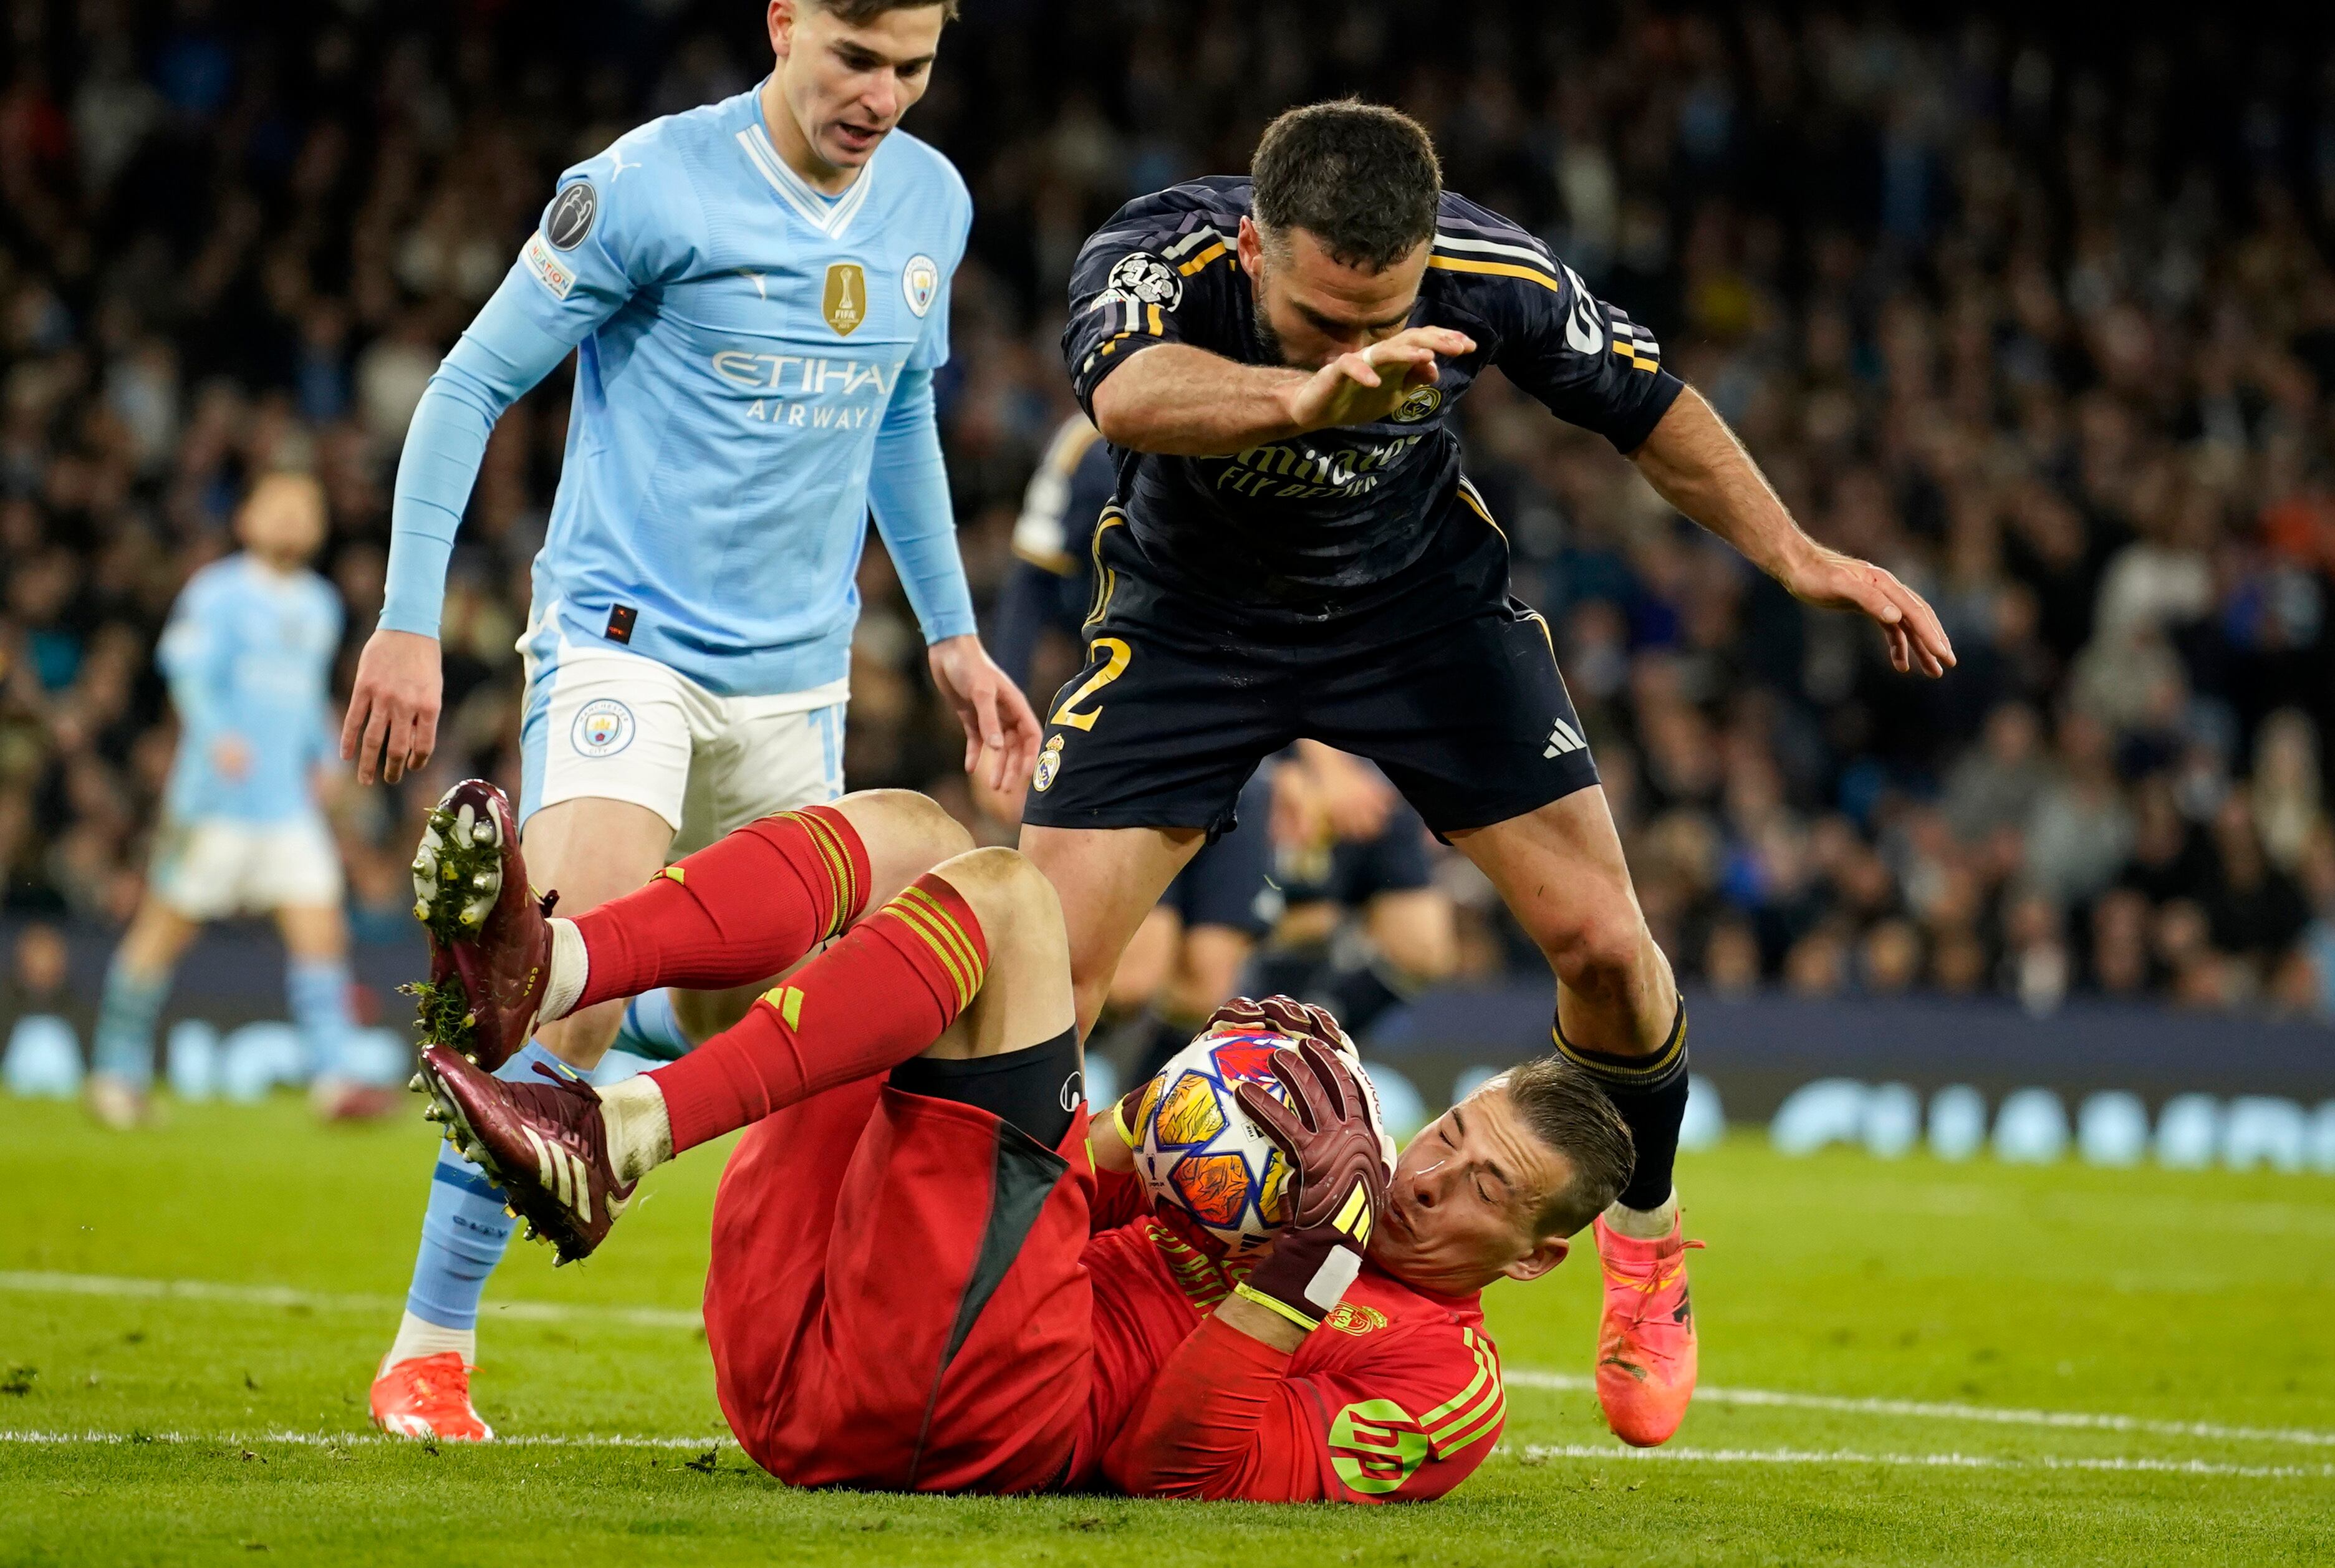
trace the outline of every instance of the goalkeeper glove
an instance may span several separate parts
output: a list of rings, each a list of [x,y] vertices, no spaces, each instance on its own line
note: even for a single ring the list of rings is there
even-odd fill
[[[1256,1082],[1242,1082],[1235,1091],[1243,1108],[1289,1160],[1292,1169],[1285,1201],[1291,1218],[1269,1253],[1235,1288],[1235,1292],[1311,1331],[1334,1309],[1357,1276],[1372,1232],[1383,1208],[1391,1169],[1374,1103],[1342,1055],[1316,1038],[1305,1038],[1272,1054],[1273,1071],[1293,1102],[1286,1107]]]

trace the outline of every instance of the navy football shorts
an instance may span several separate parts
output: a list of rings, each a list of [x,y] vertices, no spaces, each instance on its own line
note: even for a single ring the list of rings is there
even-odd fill
[[[1493,825],[1527,813],[1599,781],[1542,616],[1509,595],[1507,541],[1471,510],[1450,506],[1423,561],[1390,583],[1374,586],[1360,606],[1306,616],[1253,615],[1235,603],[1173,587],[1158,579],[1128,528],[1107,516],[1095,545],[1103,602],[1085,627],[1090,662],[1053,699],[1023,821],[1059,828],[1148,827],[1225,831],[1236,818],[1236,799],[1260,761],[1305,737],[1374,761],[1439,836]]]

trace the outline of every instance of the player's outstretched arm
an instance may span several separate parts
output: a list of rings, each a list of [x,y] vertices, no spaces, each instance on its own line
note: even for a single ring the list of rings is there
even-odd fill
[[[433,374],[409,425],[392,492],[391,547],[381,622],[362,653],[340,737],[343,760],[354,760],[358,783],[397,782],[407,769],[424,767],[433,752],[441,697],[439,622],[447,563],[492,430],[503,411],[557,367],[580,337],[546,332],[519,303],[531,281],[508,277]]]
[[[1035,767],[1042,728],[1021,689],[993,661],[976,635],[968,634],[935,642],[928,650],[928,664],[937,689],[954,711],[966,736],[965,772],[1002,793],[1024,788]]]
[[[1096,387],[1091,398],[1094,421],[1108,440],[1125,449],[1167,455],[1218,456],[1315,431],[1374,422],[1388,418],[1412,391],[1438,380],[1437,358],[1468,353],[1476,346],[1465,334],[1444,328],[1411,327],[1312,372],[1283,367],[1245,365],[1185,344],[1164,343],[1141,351]]]
[[[1895,669],[1938,677],[1956,663],[1950,641],[1931,605],[1887,570],[1818,544],[1800,528],[1733,433],[1699,394],[1687,387],[1632,457],[1652,488],[1676,509],[1732,545],[1801,601],[1819,607],[1859,611],[1882,626]]]

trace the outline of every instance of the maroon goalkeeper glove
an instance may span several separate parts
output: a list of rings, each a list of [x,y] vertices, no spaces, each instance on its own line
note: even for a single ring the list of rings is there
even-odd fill
[[[1315,1038],[1301,1038],[1293,1049],[1278,1049],[1271,1056],[1274,1074],[1293,1102],[1286,1107],[1255,1082],[1239,1083],[1235,1092],[1242,1108],[1286,1156],[1293,1168],[1285,1200],[1291,1218],[1268,1254],[1235,1290],[1310,1331],[1335,1307],[1356,1277],[1384,1202],[1390,1174],[1374,1103],[1342,1055]]]
[[[1259,1000],[1242,997],[1234,998],[1219,1006],[1205,1023],[1202,1033],[1239,1031],[1281,1034],[1297,1040],[1313,1040],[1352,1059],[1357,1055],[1355,1046],[1332,1014],[1319,1006],[1300,1002],[1285,995],[1276,994]]]

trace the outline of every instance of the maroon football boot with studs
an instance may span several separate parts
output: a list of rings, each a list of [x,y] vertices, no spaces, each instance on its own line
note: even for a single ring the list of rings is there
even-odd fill
[[[409,988],[417,997],[421,1038],[450,1047],[485,1072],[493,1072],[523,1047],[535,1025],[549,976],[552,939],[547,918],[557,893],[538,898],[528,888],[516,820],[504,792],[484,780],[470,779],[455,785],[431,812],[412,865],[416,917],[426,929],[431,961],[429,982]]]
[[[589,1085],[538,1063],[534,1079],[507,1081],[495,1078],[445,1045],[431,1044],[422,1050],[421,1078],[434,1102],[424,1117],[444,1124],[448,1139],[502,1188],[511,1209],[528,1223],[528,1238],[550,1242],[562,1265],[586,1257],[599,1245],[628,1203],[637,1184],[619,1181],[611,1159],[600,1095]]]

